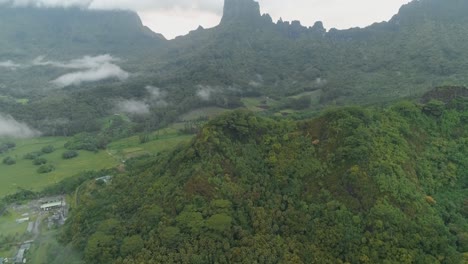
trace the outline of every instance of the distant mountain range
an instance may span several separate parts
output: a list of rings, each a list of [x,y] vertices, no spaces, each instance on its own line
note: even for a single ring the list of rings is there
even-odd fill
[[[0,11],[0,59],[10,60],[34,57],[41,55],[51,57],[55,59],[64,58],[76,58],[84,55],[108,53],[116,55],[132,55],[137,51],[150,48],[165,40],[163,36],[155,33],[143,25],[137,14],[129,11],[100,11],[84,10],[76,8],[14,8],[2,7]]]
[[[266,96],[277,100],[313,91],[318,100],[312,107],[319,108],[332,104],[339,105],[354,103],[365,104],[387,102],[399,98],[417,97],[437,86],[445,85],[464,86],[468,83],[466,71],[468,67],[468,2],[459,0],[420,0],[404,5],[390,21],[347,30],[325,29],[321,21],[310,27],[302,26],[299,21],[273,21],[268,14],[261,14],[259,4],[252,0],[225,0],[224,15],[219,25],[209,29],[199,28],[184,36],[169,40],[143,26],[136,13],[128,11],[97,11],[77,9],[0,8],[0,95],[21,98],[25,97],[47,108],[46,102],[41,99],[52,91],[61,93],[67,98],[75,98],[77,91],[91,98],[106,96],[100,104],[121,98],[141,99],[148,95],[145,89],[147,85],[158,86],[166,95],[170,105],[178,105],[177,114],[206,103],[196,96],[202,86],[221,95],[214,104],[226,106],[238,106],[240,98]],[[88,56],[93,57],[109,53],[112,73],[101,78],[67,79],[64,83],[62,79],[94,73],[88,69],[77,72],[69,67],[51,67]],[[29,65],[38,59],[60,63],[43,63],[38,67],[18,67],[23,64]],[[11,108],[22,108],[18,106],[0,107],[0,111],[12,113]],[[60,90],[54,89],[57,83],[71,84]],[[99,73],[108,73],[109,68],[100,68]]]

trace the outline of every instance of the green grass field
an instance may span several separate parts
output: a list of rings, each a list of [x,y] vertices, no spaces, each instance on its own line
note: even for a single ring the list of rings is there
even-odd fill
[[[154,154],[163,151],[171,149],[183,142],[187,142],[194,136],[188,135],[180,135],[177,129],[175,125],[174,127],[163,129],[148,136],[152,139],[149,142],[142,144],[140,142],[139,136],[135,136],[116,141],[110,144],[107,150],[111,156],[115,157],[118,160],[125,160],[133,157],[140,156],[146,154]]]
[[[67,177],[73,176],[82,171],[89,170],[96,170],[114,167],[119,163],[104,151],[96,153],[83,151],[79,151],[79,156],[71,160],[66,160],[62,159],[62,154],[66,151],[63,146],[68,138],[52,137],[18,140],[13,141],[17,144],[16,148],[6,153],[0,155],[0,161],[9,156],[15,158],[17,163],[13,165],[0,164],[0,197],[16,192],[20,188],[28,189],[36,191],[42,189],[47,186],[58,182]],[[25,154],[40,151],[43,146],[53,145],[56,150],[52,153],[41,156],[56,168],[53,172],[45,174],[39,174],[37,171],[38,166],[33,165],[32,161],[23,158]]]
[[[187,142],[193,137],[189,135],[179,135],[177,128],[168,128],[151,134],[149,143],[140,144],[139,136],[134,136],[116,141],[110,144],[107,150],[103,150],[96,153],[85,151],[79,151],[79,157],[69,160],[63,160],[62,155],[66,150],[63,146],[69,139],[61,137],[47,137],[31,139],[13,140],[16,144],[16,148],[6,153],[0,155],[0,198],[6,195],[14,193],[20,188],[39,191],[48,186],[84,171],[105,169],[118,166],[122,161],[130,158],[146,154],[153,154],[170,149],[182,142]],[[25,154],[33,152],[39,152],[44,146],[52,145],[56,150],[52,153],[41,156],[54,166],[55,170],[46,174],[40,174],[37,172],[38,166],[33,165],[32,160],[27,160],[23,158]],[[13,157],[17,163],[13,165],[6,165],[1,162],[7,156]]]

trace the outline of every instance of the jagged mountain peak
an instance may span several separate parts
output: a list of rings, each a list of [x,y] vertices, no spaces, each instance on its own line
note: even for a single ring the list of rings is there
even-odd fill
[[[253,0],[225,0],[224,5],[224,10],[223,17],[221,21],[221,24],[241,22],[250,22],[253,20],[257,20],[261,18],[260,7],[259,3]]]

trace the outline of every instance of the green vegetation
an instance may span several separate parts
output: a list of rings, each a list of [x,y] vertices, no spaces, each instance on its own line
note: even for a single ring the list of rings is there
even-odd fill
[[[125,160],[144,155],[153,154],[172,149],[181,143],[190,141],[190,139],[194,136],[181,134],[177,128],[167,128],[145,135],[149,139],[145,142],[141,144],[140,136],[135,136],[115,141],[109,144],[107,150],[109,154],[119,160]]]
[[[50,164],[46,164],[41,166],[35,171],[40,174],[44,174],[49,173],[55,170],[55,166],[54,166]]]
[[[73,150],[71,150],[64,152],[62,155],[63,159],[72,159],[78,157],[79,153],[78,152]]]
[[[134,136],[117,140],[111,143],[106,150],[97,150],[92,146],[92,152],[80,150],[68,150],[63,146],[71,143],[68,142],[80,142],[75,139],[81,136],[72,138],[58,137],[46,137],[33,139],[17,140],[15,142],[16,147],[10,150],[6,153],[0,155],[1,160],[9,158],[15,159],[17,163],[10,166],[0,163],[0,198],[6,195],[15,193],[20,189],[26,189],[35,191],[39,191],[60,181],[84,171],[98,170],[112,168],[117,166],[124,160],[143,155],[152,155],[173,148],[182,142],[187,142],[194,136],[180,134],[177,128],[169,128],[147,134],[149,140],[141,145],[139,136]],[[48,154],[43,151],[45,149],[54,149],[54,151]],[[37,168],[43,164],[44,167]]]
[[[444,85],[465,86],[468,82],[465,72],[468,54],[466,45],[468,38],[466,14],[468,10],[466,1],[420,0],[406,5],[389,21],[360,29],[338,30],[326,30],[320,22],[308,29],[296,22],[292,23],[281,21],[274,23],[268,15],[260,16],[260,10],[253,1],[236,1],[226,10],[227,15],[220,25],[212,29],[200,29],[176,40],[166,41],[144,28],[135,13],[53,9],[0,9],[0,23],[7,25],[0,32],[0,45],[3,58],[29,63],[40,54],[48,54],[50,60],[66,61],[90,54],[110,53],[122,58],[118,65],[130,73],[139,73],[139,77],[122,82],[107,81],[85,84],[77,89],[49,90],[50,81],[68,71],[51,67],[27,67],[0,74],[4,87],[0,88],[0,112],[9,114],[49,136],[72,136],[84,132],[89,133],[99,142],[90,142],[99,149],[114,139],[157,130],[180,120],[191,119],[191,113],[198,117],[197,108],[211,112],[210,108],[233,109],[245,107],[256,112],[274,107],[275,113],[286,115],[297,110],[310,108],[319,109],[332,105],[386,103],[396,99],[417,97],[434,87]],[[127,114],[123,129],[99,136],[105,121],[111,120],[113,126],[117,106],[121,100],[136,101],[149,106],[148,115]],[[20,41],[21,54],[12,54],[10,46]],[[147,89],[148,85],[158,87],[158,99]],[[243,9],[247,16],[228,15]],[[73,37],[69,36],[66,25],[75,28]],[[17,97],[30,100],[25,104],[18,102]],[[45,25],[56,24],[58,28],[51,30]],[[23,32],[26,39],[17,36],[15,32]],[[76,23],[83,16],[87,23]],[[19,87],[32,87],[36,89],[15,89]],[[101,41],[108,38],[112,44]],[[27,42],[32,37],[34,45]],[[54,23],[58,19],[64,23]],[[254,102],[260,98],[261,103]]]
[[[16,160],[13,158],[9,156],[7,158],[6,156],[3,160],[3,164],[8,165],[12,165],[16,164]]]
[[[0,198],[6,195],[15,193],[20,189],[25,189],[39,191],[46,187],[86,170],[97,170],[115,167],[120,163],[103,151],[96,152],[78,151],[81,155],[72,161],[63,160],[62,153],[65,152],[64,145],[68,140],[68,138],[53,137],[44,137],[33,139],[15,140],[16,148],[5,154],[0,154],[0,159],[4,159],[7,155],[15,158],[17,163],[11,166],[0,164]],[[55,170],[46,174],[37,173],[38,167],[32,163],[38,160],[43,161],[43,159],[47,159],[47,163],[55,167]],[[52,145],[56,151],[49,154],[44,154],[40,149]]]
[[[31,256],[29,262],[37,264],[61,264],[65,263],[74,264],[80,264],[84,263],[81,260],[82,256],[77,252],[70,246],[65,246],[61,245],[57,239],[59,231],[57,230],[48,230],[43,228],[41,235],[35,242],[32,247],[28,255]]]
[[[50,145],[44,147],[40,150],[45,154],[49,154],[55,151],[55,150],[54,146]]]
[[[390,263],[462,263],[463,254],[467,252],[468,211],[466,207],[468,194],[468,100],[456,99],[445,104],[434,100],[424,105],[403,101],[385,108],[369,107],[352,107],[329,110],[313,120],[297,121],[275,121],[242,111],[226,114],[209,122],[190,144],[180,145],[172,152],[149,158],[142,157],[128,162],[126,174],[114,177],[111,185],[90,184],[80,190],[79,203],[66,227],[63,238],[82,252],[86,263],[285,263],[380,263],[384,260]]]
[[[390,21],[347,30],[325,29],[320,21],[308,29],[297,22],[272,21],[270,15],[261,15],[258,3],[248,0],[226,2],[225,13],[218,27],[193,31],[186,36],[167,41],[143,27],[135,13],[123,11],[93,11],[77,9],[0,8],[0,57],[29,67],[0,71],[0,112],[32,127],[48,137],[0,142],[0,224],[0,254],[12,254],[2,245],[18,241],[19,226],[12,226],[6,206],[44,195],[69,193],[72,197],[72,214],[63,232],[47,232],[44,239],[33,246],[33,263],[69,263],[78,262],[106,264],[157,263],[461,263],[468,262],[468,120],[467,85],[468,2],[457,0],[418,0],[404,6]],[[38,55],[47,54],[50,60],[67,61],[89,54],[108,54],[122,58],[118,65],[138,77],[122,82],[105,81],[83,84],[72,89],[50,89],[51,81],[72,69],[30,66]],[[119,113],[123,101],[143,105],[145,113]],[[445,86],[425,95],[419,103],[405,101],[394,103],[395,98],[414,99],[440,84]],[[368,105],[331,109],[318,114],[323,108],[352,104]],[[111,183],[94,178],[113,175]],[[65,247],[52,239],[58,234]]]
[[[42,152],[31,152],[26,154],[25,154],[23,158],[29,160],[33,160],[37,159],[41,156],[45,154]]]
[[[39,157],[35,159],[34,158],[33,164],[37,166],[43,165],[47,163],[47,159]]]
[[[27,234],[28,221],[21,223],[17,223],[16,220],[24,218],[31,218],[30,221],[34,221],[36,217],[29,215],[24,215],[24,213],[28,212],[27,208],[22,207],[18,207],[13,210],[8,211],[0,213],[0,257],[8,257],[16,255],[16,245],[21,242],[30,239],[30,234]],[[0,211],[3,211],[1,207]]]

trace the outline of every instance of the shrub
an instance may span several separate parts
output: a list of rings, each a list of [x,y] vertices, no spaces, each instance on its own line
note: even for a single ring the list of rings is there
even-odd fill
[[[11,142],[12,143],[8,142],[10,143],[5,143],[0,145],[0,154],[6,152],[11,149],[16,147],[16,144]]]
[[[48,165],[43,165],[38,168],[37,171],[38,173],[42,174],[49,173],[55,170],[55,167],[53,165],[47,164]]]
[[[39,157],[43,155],[43,153],[41,152],[30,152],[32,153],[28,153],[24,155],[24,159],[30,160],[34,160]]]
[[[37,166],[43,165],[47,163],[47,160],[45,158],[41,158],[37,157],[39,158],[34,159],[33,164]]]
[[[14,158],[7,156],[9,157],[4,158],[3,160],[3,164],[8,165],[12,165],[16,164],[16,160]]]
[[[49,154],[55,151],[55,148],[51,145],[43,147],[41,151],[46,154]]]
[[[69,151],[67,151],[62,154],[62,158],[65,159],[72,159],[78,156],[79,155],[77,151],[71,150]]]

